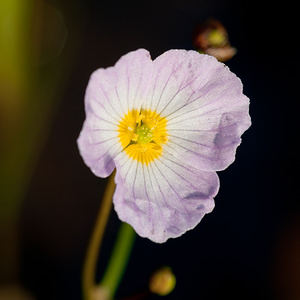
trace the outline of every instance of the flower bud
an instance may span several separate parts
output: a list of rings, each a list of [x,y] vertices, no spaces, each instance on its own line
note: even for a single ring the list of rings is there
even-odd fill
[[[171,269],[172,268],[166,267],[162,267],[154,273],[152,275],[150,279],[149,286],[150,291],[155,294],[157,294],[161,296],[164,296],[172,292],[175,287],[176,283],[176,278]]]
[[[231,46],[229,41],[228,34],[225,28],[222,23],[214,19],[210,19],[205,22],[200,24],[196,29],[194,33],[193,43],[195,47],[199,52],[211,55],[216,57],[219,61],[223,62],[228,60],[233,57],[236,53],[236,49]]]

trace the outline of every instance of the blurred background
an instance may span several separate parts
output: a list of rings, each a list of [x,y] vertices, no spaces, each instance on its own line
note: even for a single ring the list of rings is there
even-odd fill
[[[212,0],[111,1],[81,0],[66,1],[50,0],[1,0],[0,5],[0,272],[0,299],[81,300],[81,273],[85,252],[107,180],[94,176],[84,164],[78,152],[76,141],[85,117],[83,106],[84,93],[91,72],[100,67],[112,66],[125,52],[145,47],[154,58],[172,48],[193,49],[193,32],[198,23],[212,17],[221,21],[228,31],[231,44],[237,49],[237,54],[225,64],[244,81],[244,93],[251,99],[250,113],[254,124],[243,136],[243,141],[237,152],[236,161],[226,170],[219,173],[221,184],[214,211],[205,217],[197,227],[183,236],[160,245],[138,237],[123,281],[117,293],[117,298],[129,297],[147,288],[148,279],[153,270],[163,265],[170,265],[177,278],[177,288],[165,299],[275,299],[300,300],[300,241],[299,156],[299,27],[296,2],[288,1],[284,2]],[[97,276],[101,276],[119,227],[119,222],[113,210],[109,221]]]

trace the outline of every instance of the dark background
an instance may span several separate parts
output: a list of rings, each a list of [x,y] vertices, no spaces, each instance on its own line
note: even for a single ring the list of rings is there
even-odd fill
[[[196,25],[210,17],[218,18],[228,30],[231,43],[239,52],[227,64],[244,82],[244,92],[251,100],[250,112],[253,124],[243,136],[243,141],[237,152],[236,162],[220,174],[221,188],[215,200],[216,206],[213,212],[205,217],[195,229],[178,238],[159,245],[138,237],[123,281],[117,293],[118,298],[132,295],[145,289],[151,272],[162,265],[170,265],[177,278],[177,287],[166,299],[300,299],[300,228],[299,181],[297,175],[299,167],[299,58],[299,28],[295,12],[298,8],[290,2],[238,1],[215,0],[205,1],[182,0],[152,1],[91,1],[47,1],[48,4],[61,12],[68,32],[66,42],[59,56],[52,58],[43,65],[45,74],[50,64],[62,64],[69,58],[68,74],[60,94],[61,100],[55,112],[23,205],[20,223],[21,233],[21,256],[22,283],[40,300],[81,299],[81,272],[85,251],[105,186],[106,180],[94,176],[84,164],[78,152],[76,143],[84,118],[83,102],[85,89],[91,72],[100,67],[112,66],[123,54],[141,47],[149,50],[153,58],[172,48],[193,49],[192,34]],[[111,215],[99,264],[98,276],[100,277],[120,224],[114,211]]]

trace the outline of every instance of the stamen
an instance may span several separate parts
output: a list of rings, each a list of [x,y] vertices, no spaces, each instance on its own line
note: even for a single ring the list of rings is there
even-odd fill
[[[137,135],[139,134],[133,133],[132,136],[131,140],[134,142],[137,142],[139,136]]]
[[[136,122],[139,126],[140,124],[140,123],[145,116],[141,114],[140,114],[137,119]]]
[[[160,156],[162,152],[162,144],[167,143],[166,119],[161,117],[153,111],[147,110],[133,110],[127,113],[119,124],[119,138],[124,150],[128,155],[130,157],[137,160],[142,163],[149,163]]]

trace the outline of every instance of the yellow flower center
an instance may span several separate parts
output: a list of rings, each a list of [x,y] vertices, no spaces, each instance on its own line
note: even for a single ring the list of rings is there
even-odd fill
[[[148,110],[137,110],[133,109],[126,114],[119,123],[118,127],[119,137],[122,147],[129,157],[147,165],[161,155],[162,151],[162,145],[167,142],[166,119],[162,117],[154,111]]]

